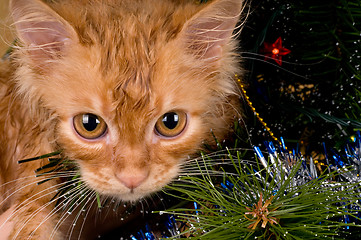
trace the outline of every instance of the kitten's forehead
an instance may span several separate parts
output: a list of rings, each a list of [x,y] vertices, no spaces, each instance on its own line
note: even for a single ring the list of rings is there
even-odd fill
[[[78,9],[86,9],[81,15],[80,19],[74,17],[68,10],[60,10],[65,19],[74,27],[79,36],[80,41],[84,46],[95,45],[103,52],[101,60],[104,71],[119,67],[120,63],[124,69],[129,68],[128,71],[135,67],[139,67],[150,64],[154,61],[154,56],[156,49],[175,38],[182,28],[184,24],[200,7],[191,1],[172,1],[168,0],[162,1],[145,0],[141,1],[127,0],[120,1],[106,0],[96,2],[91,1],[91,4],[84,6],[79,6]],[[188,11],[183,11],[185,7]],[[74,14],[79,16],[79,13]]]
[[[189,1],[107,1],[109,5],[103,9],[104,5],[100,5],[96,9],[94,5],[91,11],[87,11],[84,24],[73,22],[80,36],[81,43],[85,46],[85,49],[91,48],[92,54],[90,54],[91,62],[98,67],[102,81],[108,81],[110,86],[114,91],[115,101],[119,102],[117,108],[126,106],[133,110],[147,107],[149,111],[154,108],[152,101],[158,108],[160,101],[151,98],[152,93],[154,97],[154,88],[164,88],[166,83],[157,83],[153,84],[154,79],[167,78],[166,74],[161,74],[163,66],[159,66],[160,58],[164,57],[164,51],[172,51],[167,44],[173,40],[181,30],[187,19],[199,9],[197,5]],[[169,62],[163,61],[163,64],[169,65]],[[184,11],[185,7],[189,11]]]
[[[189,4],[187,5],[191,10],[181,16],[177,9],[180,8],[178,1],[141,1],[108,1],[114,7],[99,5],[96,9],[94,5],[90,10],[86,12],[84,22],[71,22],[74,26],[80,36],[81,44],[88,48],[92,48],[91,61],[95,65],[99,66],[99,70],[104,80],[111,81],[114,89],[117,100],[122,97],[130,95],[132,99],[135,99],[135,105],[141,105],[149,100],[150,81],[155,70],[154,66],[158,60],[161,49],[178,34],[187,18],[189,18],[185,16],[195,10],[195,4]],[[67,16],[68,20],[72,20],[70,16]]]
[[[75,45],[71,49],[68,56],[64,59],[64,65],[69,69],[68,78],[65,73],[64,90],[70,93],[70,104],[74,105],[74,99],[88,99],[96,95],[95,101],[100,108],[98,112],[113,115],[114,111],[118,112],[117,116],[121,113],[139,111],[139,116],[149,116],[157,110],[161,114],[173,109],[200,109],[205,107],[205,99],[209,99],[211,81],[205,80],[204,67],[199,61],[190,61],[181,46],[177,45],[177,34],[181,32],[183,26],[201,7],[192,1],[170,0],[159,1],[147,0],[140,1],[132,0],[117,1],[113,0],[89,1],[79,1],[61,0],[63,8],[56,11],[73,26],[79,37],[81,48]],[[63,1],[73,4],[89,4],[83,8],[79,5],[69,8]],[[79,97],[79,86],[81,86],[83,95]],[[85,101],[83,105],[89,105]],[[63,82],[60,78],[59,84]]]

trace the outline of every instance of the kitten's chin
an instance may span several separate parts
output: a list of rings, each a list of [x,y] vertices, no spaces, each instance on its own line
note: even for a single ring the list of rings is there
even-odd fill
[[[124,190],[124,189],[115,190],[115,189],[110,190],[106,190],[97,188],[92,188],[101,195],[107,198],[116,199],[125,202],[136,202],[140,200],[148,197],[157,192],[158,192],[158,189],[153,189],[150,191],[146,191],[139,189],[131,189],[133,190],[128,189]],[[159,191],[161,190],[160,188]]]
[[[113,198],[116,198],[124,202],[128,202],[133,203],[145,198],[151,195],[151,193],[143,194],[145,193],[138,193],[135,191],[123,194],[117,194],[109,195]]]

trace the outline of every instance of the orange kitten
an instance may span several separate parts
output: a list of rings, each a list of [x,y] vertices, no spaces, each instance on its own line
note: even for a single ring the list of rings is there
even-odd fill
[[[185,159],[202,148],[203,143],[214,143],[211,129],[219,140],[227,134],[237,112],[237,89],[233,75],[239,71],[237,56],[234,52],[236,44],[232,37],[242,6],[242,0],[214,0],[202,5],[190,0],[51,0],[46,4],[38,0],[12,0],[10,5],[19,41],[10,57],[0,63],[0,132],[0,200],[2,213],[11,206],[17,206],[10,219],[14,226],[10,234],[10,239],[47,239],[51,236],[57,239],[65,238],[61,231],[56,231],[61,214],[53,214],[55,205],[51,200],[57,187],[62,185],[60,178],[37,185],[33,171],[45,163],[40,161],[17,164],[18,160],[32,157],[60,150],[62,157],[74,160],[80,172],[81,181],[87,189],[93,190],[103,196],[126,201],[136,201],[160,190],[177,176]],[[75,176],[78,172],[70,172],[67,176]],[[88,196],[95,198],[95,194]]]

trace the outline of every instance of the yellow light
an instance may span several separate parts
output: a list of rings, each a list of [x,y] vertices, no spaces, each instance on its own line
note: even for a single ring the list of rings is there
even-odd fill
[[[279,49],[275,48],[272,50],[273,55],[274,54],[275,55],[279,54]]]

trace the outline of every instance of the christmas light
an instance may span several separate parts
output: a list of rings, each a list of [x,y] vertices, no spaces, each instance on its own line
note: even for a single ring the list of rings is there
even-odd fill
[[[266,60],[270,58],[271,58],[275,60],[277,64],[282,65],[282,56],[284,56],[290,53],[291,51],[288,49],[283,47],[282,44],[282,40],[280,36],[275,42],[271,44],[271,43],[264,42],[264,46],[262,50],[261,48],[261,52],[264,53],[265,57]]]

